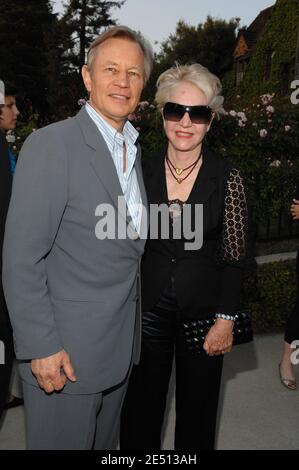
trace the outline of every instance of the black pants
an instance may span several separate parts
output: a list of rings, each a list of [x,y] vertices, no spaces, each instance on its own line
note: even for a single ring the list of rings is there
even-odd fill
[[[3,302],[0,302],[0,339],[1,343],[0,345],[1,349],[0,360],[0,419],[2,414],[3,408],[7,401],[8,392],[10,381],[12,367],[14,355],[12,335],[12,331],[7,312],[6,305],[3,305]],[[4,358],[2,357],[3,347],[4,345]],[[3,358],[5,361],[4,365],[2,362]]]
[[[154,311],[144,313],[143,320],[143,333],[141,357],[139,365],[133,368],[122,412],[120,442],[121,449],[140,450],[156,450],[161,448],[161,431],[164,415],[169,381],[172,369],[173,356],[175,351],[176,371],[176,410],[175,449],[182,450],[206,450],[214,448],[217,411],[222,369],[223,356],[192,355],[186,350],[180,328],[181,316],[179,311],[170,311],[155,307]]]
[[[295,340],[299,340],[299,251],[297,254],[296,264],[297,278],[297,301],[295,306],[288,320],[285,332],[285,338],[284,338],[287,343],[290,344]]]
[[[289,344],[296,340],[299,340],[299,298],[296,303],[295,307],[290,316],[288,320],[285,332],[285,341]]]

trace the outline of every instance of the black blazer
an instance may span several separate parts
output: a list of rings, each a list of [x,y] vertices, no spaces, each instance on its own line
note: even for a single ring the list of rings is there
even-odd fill
[[[4,135],[0,130],[0,270],[0,313],[5,309],[6,310],[2,285],[2,252],[5,224],[9,203],[11,194],[12,178],[8,153],[7,143]]]
[[[225,160],[211,152],[205,145],[203,151],[203,162],[187,202],[192,206],[192,228],[195,228],[194,204],[203,204],[203,245],[199,250],[187,251],[184,245],[186,239],[176,240],[148,239],[142,263],[142,306],[144,312],[154,307],[173,275],[177,300],[183,315],[190,318],[203,317],[212,313],[234,314],[239,305],[242,277],[248,250],[248,216],[243,176]],[[144,177],[149,204],[168,203],[164,161],[165,151],[157,155],[153,156],[144,163]]]

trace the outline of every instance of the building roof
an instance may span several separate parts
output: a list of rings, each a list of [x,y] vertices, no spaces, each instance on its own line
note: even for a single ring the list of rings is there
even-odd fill
[[[240,29],[239,32],[234,53],[234,58],[241,58],[243,54],[248,54],[248,52],[253,52],[255,48],[257,42],[261,34],[262,33],[275,5],[267,8],[261,11],[251,24],[246,28]],[[242,43],[245,39],[246,47],[246,51],[241,47],[241,53],[238,51],[240,50],[239,45],[242,37]],[[242,54],[242,48],[244,52]]]
[[[256,35],[260,35],[264,28],[266,23],[268,20],[271,14],[274,7],[274,5],[272,6],[267,8],[261,11],[259,14],[247,29],[247,30]]]

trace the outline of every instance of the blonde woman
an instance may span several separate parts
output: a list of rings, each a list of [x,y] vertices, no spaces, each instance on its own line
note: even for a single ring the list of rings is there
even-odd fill
[[[123,408],[121,432],[121,449],[161,449],[161,433],[169,381],[174,357],[176,366],[176,412],[175,449],[213,449],[223,360],[223,355],[231,350],[233,339],[232,331],[235,315],[239,302],[242,274],[247,248],[247,206],[242,175],[224,159],[210,151],[203,141],[214,120],[223,113],[223,100],[220,80],[200,64],[173,67],[162,74],[157,81],[156,101],[162,113],[164,129],[168,140],[168,147],[147,161],[143,170],[149,204],[167,204],[169,209],[170,236],[167,240],[159,233],[158,239],[148,239],[142,265],[143,340],[140,364],[134,367]],[[211,318],[215,320],[204,340],[203,353],[194,355],[186,346],[183,325],[185,321]],[[183,234],[179,240],[172,236],[175,223],[187,210],[191,212],[191,230],[202,230],[203,238],[202,246],[192,250],[188,248]],[[203,218],[200,224],[196,218],[196,207],[203,205]]]

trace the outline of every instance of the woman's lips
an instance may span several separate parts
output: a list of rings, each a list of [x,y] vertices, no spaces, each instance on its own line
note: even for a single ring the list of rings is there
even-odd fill
[[[185,138],[189,139],[192,138],[193,134],[192,133],[188,133],[179,131],[177,133],[176,131],[176,136],[179,138]]]

